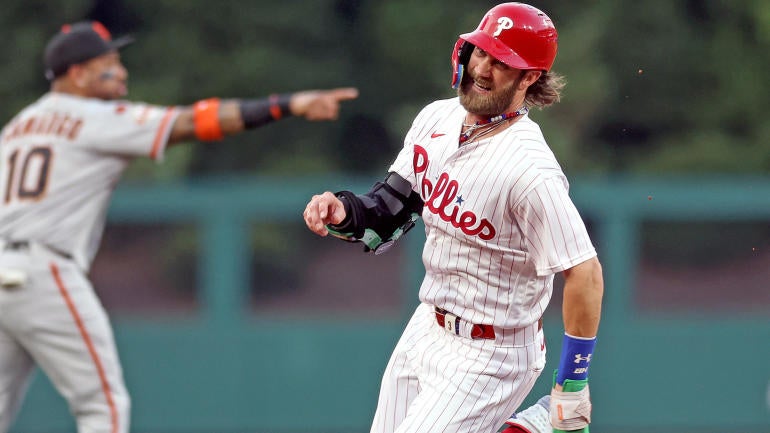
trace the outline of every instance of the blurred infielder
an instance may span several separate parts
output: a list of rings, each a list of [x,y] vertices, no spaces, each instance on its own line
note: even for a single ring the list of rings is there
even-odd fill
[[[127,73],[117,50],[131,41],[126,37],[113,40],[100,23],[82,22],[64,28],[48,42],[44,56],[46,75],[51,83],[51,90],[19,113],[2,131],[0,139],[0,186],[3,195],[0,210],[0,432],[6,432],[22,400],[32,368],[37,363],[67,401],[80,433],[123,433],[129,431],[129,402],[109,321],[86,275],[101,238],[111,193],[132,158],[143,156],[161,160],[166,146],[187,139],[214,140],[291,115],[300,116],[310,120],[334,120],[338,115],[340,101],[357,97],[357,90],[352,88],[301,92],[262,99],[222,100],[215,98],[200,101],[189,107],[166,107],[118,100],[127,94]]]
[[[550,398],[552,427],[568,431],[586,428],[591,416],[586,376],[598,327],[603,289],[601,267],[583,222],[569,196],[567,180],[536,123],[528,115],[528,107],[545,107],[559,100],[562,78],[550,71],[557,49],[557,31],[549,18],[538,9],[521,3],[504,3],[488,11],[475,31],[461,35],[452,52],[453,82],[459,97],[432,103],[419,112],[387,177],[362,196],[346,191],[313,196],[303,213],[308,228],[322,236],[331,233],[346,240],[365,243],[365,250],[381,253],[411,227],[419,216],[424,220],[427,238],[422,257],[426,273],[419,292],[420,303],[404,331],[385,370],[371,433],[495,432],[526,397],[544,367],[546,352],[540,320],[551,298],[554,273],[563,272],[565,279],[563,312],[566,331],[560,366]],[[524,431],[532,426],[511,419],[510,428]]]

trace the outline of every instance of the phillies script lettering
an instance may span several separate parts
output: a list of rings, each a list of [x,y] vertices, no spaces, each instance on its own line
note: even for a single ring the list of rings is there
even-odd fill
[[[414,145],[413,169],[420,184],[421,194],[425,201],[425,205],[431,212],[460,230],[468,236],[477,236],[483,240],[489,240],[495,237],[496,231],[492,224],[485,218],[480,218],[471,211],[460,212],[460,207],[455,203],[460,184],[455,180],[451,180],[446,172],[440,174],[435,186],[426,175],[429,164],[429,160],[427,152],[422,146]]]

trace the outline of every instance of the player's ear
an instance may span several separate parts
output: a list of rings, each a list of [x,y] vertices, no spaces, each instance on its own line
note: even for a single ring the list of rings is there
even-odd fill
[[[537,81],[542,75],[542,71],[536,70],[528,70],[523,72],[524,74],[521,80],[521,85],[523,86],[523,90],[526,89]]]
[[[76,87],[82,89],[86,87],[88,83],[87,77],[88,73],[86,68],[79,64],[75,64],[70,66],[66,73],[67,79]]]

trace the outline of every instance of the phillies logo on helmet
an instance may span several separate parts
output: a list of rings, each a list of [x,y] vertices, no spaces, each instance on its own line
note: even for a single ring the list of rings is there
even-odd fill
[[[499,36],[504,30],[507,30],[512,28],[514,24],[513,20],[507,17],[503,16],[503,17],[498,18],[497,23],[498,25],[493,35],[495,37]]]
[[[457,87],[462,78],[463,69],[467,68],[470,51],[475,47],[482,49],[504,64],[516,69],[549,71],[556,57],[558,41],[557,31],[552,21],[545,13],[534,7],[523,3],[510,2],[497,5],[488,11],[474,31],[460,34],[452,54],[453,79],[452,86]],[[467,50],[466,56],[461,57],[460,49],[466,42],[471,46],[471,50]]]

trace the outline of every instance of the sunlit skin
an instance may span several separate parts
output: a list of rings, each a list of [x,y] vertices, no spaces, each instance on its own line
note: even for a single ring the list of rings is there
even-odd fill
[[[458,91],[461,105],[467,110],[466,123],[472,123],[485,120],[504,113],[516,111],[523,106],[527,88],[536,81],[542,75],[540,71],[529,70],[525,71],[511,67],[492,56],[484,50],[476,47],[470,57],[467,68]]]

